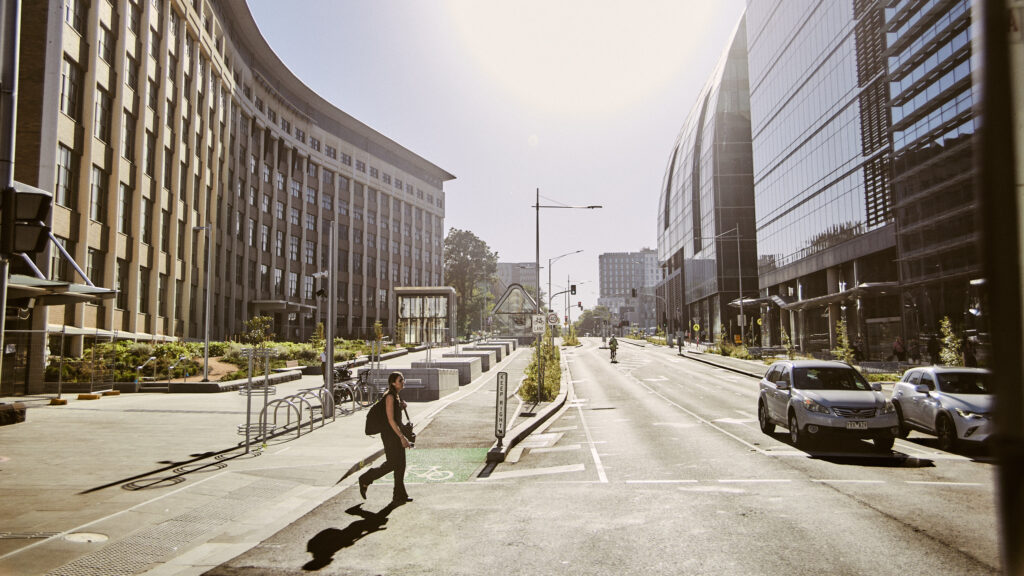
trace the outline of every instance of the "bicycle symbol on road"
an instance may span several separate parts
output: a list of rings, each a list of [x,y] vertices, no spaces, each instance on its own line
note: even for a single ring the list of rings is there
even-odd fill
[[[444,470],[437,466],[430,466],[414,465],[408,467],[406,471],[406,478],[414,477],[420,479],[430,482],[442,482],[451,479],[454,475],[453,471]]]

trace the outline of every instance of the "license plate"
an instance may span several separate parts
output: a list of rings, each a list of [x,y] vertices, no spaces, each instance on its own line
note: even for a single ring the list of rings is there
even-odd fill
[[[868,429],[868,423],[864,421],[852,421],[846,423],[846,429],[855,430],[864,430]]]

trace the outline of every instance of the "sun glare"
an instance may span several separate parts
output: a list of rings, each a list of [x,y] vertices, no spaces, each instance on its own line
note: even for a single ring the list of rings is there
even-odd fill
[[[550,113],[587,115],[614,112],[625,107],[642,103],[671,81],[686,65],[687,59],[703,36],[703,25],[716,3],[703,1],[626,2],[603,0],[532,0],[509,2],[482,2],[475,0],[449,0],[448,10],[468,53],[501,88],[533,107]]]

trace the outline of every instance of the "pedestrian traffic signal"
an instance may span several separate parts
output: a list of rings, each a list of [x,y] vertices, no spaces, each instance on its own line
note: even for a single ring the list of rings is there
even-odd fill
[[[571,295],[575,295],[576,293],[576,285],[572,284],[574,285],[570,285],[570,291]]]
[[[583,306],[581,301],[578,301],[578,306],[581,311],[583,310]]]
[[[37,188],[17,183],[15,187],[10,187],[3,190],[0,202],[0,221],[2,225],[0,232],[0,253],[7,255],[22,253],[33,255],[43,251],[50,236],[50,228],[47,224],[52,206],[52,194]]]

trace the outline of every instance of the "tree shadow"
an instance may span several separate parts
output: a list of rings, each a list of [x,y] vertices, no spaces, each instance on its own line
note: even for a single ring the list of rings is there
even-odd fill
[[[313,571],[318,570],[330,564],[333,560],[335,553],[354,544],[362,538],[372,533],[386,529],[385,525],[388,520],[388,516],[400,503],[392,502],[378,512],[372,512],[362,509],[362,503],[345,510],[347,514],[361,517],[342,529],[330,528],[323,530],[310,539],[307,545],[307,550],[314,557],[301,568],[307,571]]]

